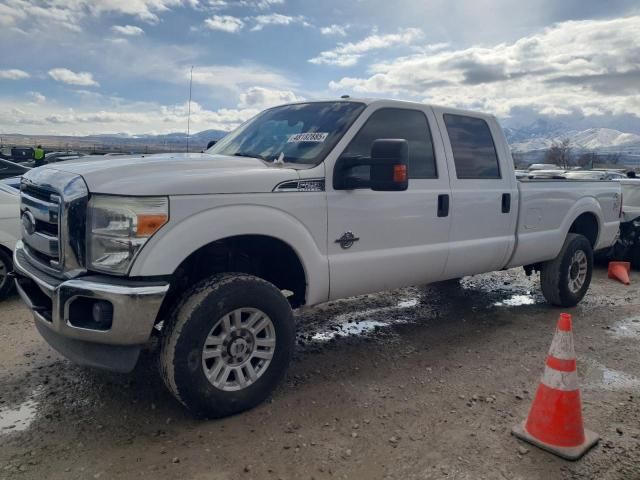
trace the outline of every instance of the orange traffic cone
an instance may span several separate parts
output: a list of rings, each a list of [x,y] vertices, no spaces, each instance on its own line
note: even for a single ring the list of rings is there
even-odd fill
[[[546,361],[545,370],[526,421],[512,429],[512,433],[519,438],[568,460],[576,460],[599,441],[599,436],[595,433],[584,429],[581,410],[581,402],[576,369],[576,360],[573,343],[571,315],[564,313],[560,315],[557,327]]]
[[[618,280],[626,285],[630,285],[630,278],[629,278],[631,266],[629,262],[611,261],[613,262],[609,262],[608,269],[608,278]]]

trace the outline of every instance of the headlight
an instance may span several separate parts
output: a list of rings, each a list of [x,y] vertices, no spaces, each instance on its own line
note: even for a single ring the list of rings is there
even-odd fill
[[[126,197],[99,195],[93,195],[89,202],[88,255],[88,268],[109,273],[126,274],[138,253],[150,237],[168,221],[168,197]]]

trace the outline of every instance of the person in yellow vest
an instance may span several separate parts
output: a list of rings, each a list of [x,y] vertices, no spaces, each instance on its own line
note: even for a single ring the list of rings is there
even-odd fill
[[[35,165],[33,166],[38,167],[44,165],[44,161],[45,153],[40,144],[34,149],[34,153],[33,156],[35,161]]]

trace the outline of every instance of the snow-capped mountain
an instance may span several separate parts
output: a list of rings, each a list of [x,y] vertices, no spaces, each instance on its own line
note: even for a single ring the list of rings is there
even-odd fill
[[[548,149],[555,142],[559,142],[568,139],[572,148],[579,150],[595,150],[593,151],[605,150],[610,151],[615,150],[636,149],[640,148],[640,135],[629,133],[621,132],[617,130],[606,128],[592,128],[580,131],[575,130],[563,131],[551,131],[541,135],[532,135],[527,138],[526,131],[509,131],[510,129],[506,129],[507,137],[513,151],[525,152]]]

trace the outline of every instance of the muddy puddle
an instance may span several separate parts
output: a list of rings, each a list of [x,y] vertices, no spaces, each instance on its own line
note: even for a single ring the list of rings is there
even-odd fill
[[[35,419],[38,411],[38,397],[40,392],[34,389],[24,402],[14,406],[6,406],[0,407],[0,436],[15,432],[26,431]]]
[[[625,318],[613,324],[609,330],[610,333],[616,337],[623,338],[640,338],[640,316],[634,316],[632,317]]]
[[[367,309],[362,311],[350,313],[340,314],[332,318],[330,322],[322,328],[314,332],[310,337],[310,342],[322,343],[340,337],[354,337],[367,334],[382,329],[388,328],[394,325],[405,324],[411,322],[411,315],[402,316],[402,311],[411,309],[419,305],[420,302],[418,298],[409,298],[398,301],[396,305],[391,306]],[[391,312],[395,314],[390,317]]]
[[[579,370],[582,374],[581,376],[582,388],[597,389],[612,391],[617,391],[640,392],[640,378],[626,372],[610,368],[605,365],[590,358],[578,359]]]
[[[494,303],[493,306],[500,307],[513,307],[529,305],[533,305],[539,302],[529,293],[525,294],[516,294],[504,300],[500,301]]]

